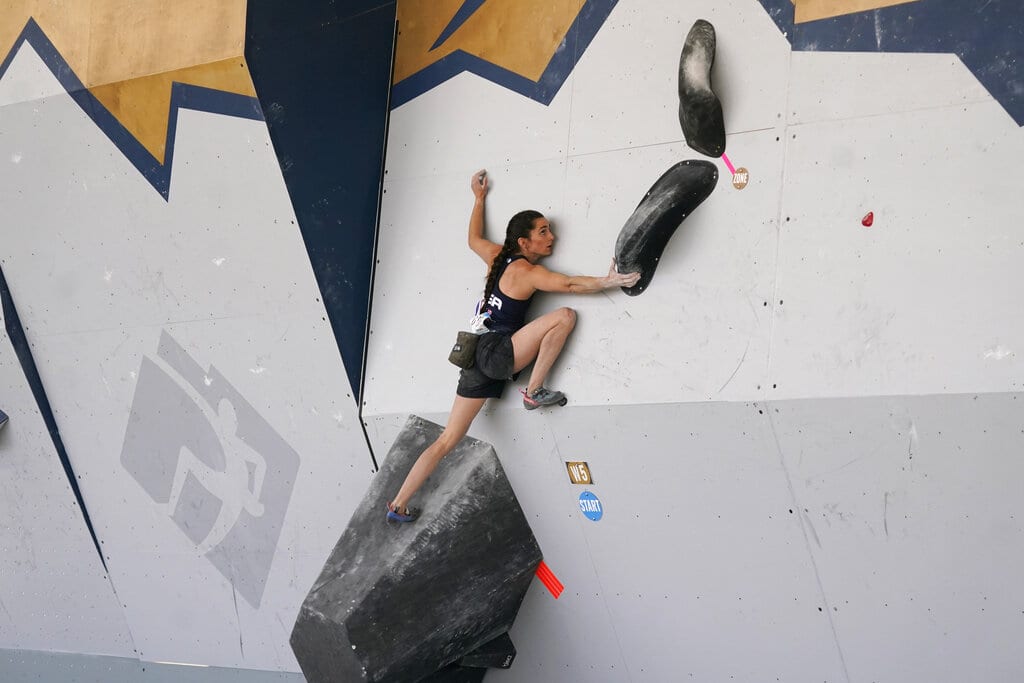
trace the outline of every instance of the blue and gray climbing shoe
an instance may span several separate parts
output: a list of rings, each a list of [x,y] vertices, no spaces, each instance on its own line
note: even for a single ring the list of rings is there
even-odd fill
[[[4,427],[7,423],[9,418],[8,417],[1,409],[0,412],[0,428]]]
[[[540,407],[555,405],[563,406],[567,404],[567,399],[563,393],[559,391],[552,391],[542,386],[532,392],[522,391],[524,407],[528,410],[533,410]]]
[[[392,504],[388,504],[386,519],[388,523],[410,523],[415,521],[419,516],[420,512],[418,508],[412,508],[406,507],[403,513],[400,509]]]

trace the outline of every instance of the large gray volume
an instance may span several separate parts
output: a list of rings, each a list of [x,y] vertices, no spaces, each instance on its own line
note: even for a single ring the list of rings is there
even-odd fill
[[[491,445],[466,436],[444,460],[412,502],[423,509],[420,518],[412,524],[392,525],[385,523],[385,504],[399,487],[419,454],[441,434],[441,426],[411,415],[300,609],[289,641],[308,683],[360,681],[407,683],[428,676],[509,630],[542,557],[539,547]]]

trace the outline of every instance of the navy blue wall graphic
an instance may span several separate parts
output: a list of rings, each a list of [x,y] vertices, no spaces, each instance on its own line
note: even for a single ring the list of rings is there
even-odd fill
[[[923,0],[869,11],[799,24],[794,24],[794,8],[791,0],[758,0],[788,38],[794,50],[946,53],[956,54],[1019,125],[1024,125],[1024,78],[1021,73],[1024,54],[1024,0]]]
[[[359,403],[366,341],[388,117],[388,100],[395,29],[395,1],[355,0],[338,3],[295,3],[284,0],[252,0],[248,3],[246,57],[298,223],[350,383],[354,400]]]

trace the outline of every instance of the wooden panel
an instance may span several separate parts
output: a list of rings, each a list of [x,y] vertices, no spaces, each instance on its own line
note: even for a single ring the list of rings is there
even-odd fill
[[[814,21],[826,18],[881,8],[915,1],[917,0],[792,0],[795,7],[795,23],[801,23]]]
[[[85,74],[89,55],[90,35],[89,29],[93,0],[75,0],[71,2],[53,2],[49,0],[0,0],[0,61],[6,56],[30,18],[34,19],[57,49],[77,74]]]
[[[397,44],[394,81],[398,82],[457,50],[463,50],[534,81],[538,80],[557,50],[586,0],[520,0],[514,3],[485,3],[457,29],[451,37],[435,49],[430,49],[463,3],[459,0],[398,0],[397,11],[400,32]]]
[[[246,4],[245,0],[178,0],[169,3],[158,0],[93,0],[89,70],[84,80],[89,87],[126,80],[241,56],[243,54]]]
[[[208,64],[95,87],[90,91],[162,164],[164,160],[172,82],[180,82],[256,97],[255,91],[244,59],[238,57]]]
[[[398,0],[396,10],[399,28],[395,58],[394,81],[397,82],[424,68],[452,51],[450,45],[443,45],[433,53],[430,48],[461,5],[461,0]]]

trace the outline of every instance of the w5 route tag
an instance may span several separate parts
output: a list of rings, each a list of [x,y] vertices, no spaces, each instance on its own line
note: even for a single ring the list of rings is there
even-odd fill
[[[584,485],[593,484],[593,480],[587,462],[577,461],[579,462],[565,462],[571,483]]]

